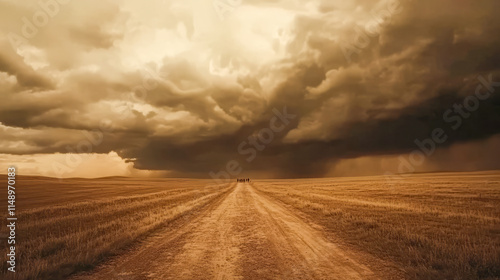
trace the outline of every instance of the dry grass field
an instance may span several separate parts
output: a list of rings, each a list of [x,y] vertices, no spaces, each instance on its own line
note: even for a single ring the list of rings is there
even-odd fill
[[[369,177],[330,179],[265,181],[255,183],[256,189],[305,214],[306,219],[323,226],[328,236],[337,237],[348,244],[382,259],[396,263],[405,273],[408,279],[500,279],[500,172],[479,172],[477,173],[445,173],[413,175],[388,185],[384,177]]]
[[[88,269],[105,258],[117,253],[123,248],[172,222],[180,217],[187,217],[219,197],[227,188],[220,186],[210,186],[208,180],[150,180],[119,178],[112,178],[92,180],[84,179],[70,179],[61,181],[57,179],[40,177],[18,177],[17,184],[18,195],[17,200],[18,222],[17,235],[19,258],[19,268],[14,277],[12,273],[6,273],[6,254],[2,254],[2,279],[58,279],[63,278],[78,270]],[[6,252],[7,241],[3,237],[0,246],[2,252]],[[1,209],[7,209],[6,201],[1,201],[0,205]],[[5,237],[7,227],[2,226],[0,233]],[[5,210],[1,218],[5,221]]]
[[[478,173],[450,173],[416,174],[388,185],[385,177],[371,177],[283,180],[258,180],[247,183],[213,185],[207,180],[107,178],[99,179],[76,179],[62,180],[40,177],[19,177],[17,182],[18,196],[18,271],[14,274],[6,272],[6,255],[2,254],[2,279],[174,279],[421,279],[500,279],[500,172],[482,172]],[[7,241],[2,237],[0,249],[6,251]],[[0,233],[5,237],[6,227],[2,226]],[[5,201],[0,201],[0,208],[6,209]]]

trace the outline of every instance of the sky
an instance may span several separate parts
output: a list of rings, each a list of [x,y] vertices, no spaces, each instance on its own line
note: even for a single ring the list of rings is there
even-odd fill
[[[207,0],[95,1],[57,0],[26,1],[0,0],[0,167],[17,166],[19,174],[61,177],[142,176],[187,177],[223,179],[228,177],[287,178],[389,174],[435,171],[467,171],[500,169],[500,21],[496,11],[500,10],[500,2],[496,0],[351,0]]]

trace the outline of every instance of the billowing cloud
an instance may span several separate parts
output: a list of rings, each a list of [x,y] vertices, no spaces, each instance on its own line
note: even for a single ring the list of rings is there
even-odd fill
[[[380,167],[383,158],[392,159],[418,151],[428,159],[417,170],[439,170],[451,166],[458,170],[498,168],[490,153],[498,155],[498,149],[482,150],[485,141],[494,147],[500,130],[500,38],[500,21],[494,12],[500,8],[499,1],[446,0],[442,1],[381,0],[334,1],[330,0],[286,1],[170,1],[156,0],[147,4],[131,1],[3,1],[0,5],[0,95],[0,153],[19,156],[59,155],[45,162],[61,173],[61,165],[75,169],[89,168],[54,159],[63,154],[99,154],[122,158],[122,166],[143,170],[165,171],[169,176],[189,176],[204,177],[234,170],[256,176],[301,177],[346,174],[347,166],[362,166],[359,173],[393,171],[398,168]],[[472,150],[490,155],[473,166],[461,154]]]

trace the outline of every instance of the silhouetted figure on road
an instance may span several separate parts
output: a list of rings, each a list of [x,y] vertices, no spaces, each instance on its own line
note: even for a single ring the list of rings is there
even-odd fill
[[[237,178],[236,181],[239,182],[250,182],[250,179],[248,178],[241,179]]]

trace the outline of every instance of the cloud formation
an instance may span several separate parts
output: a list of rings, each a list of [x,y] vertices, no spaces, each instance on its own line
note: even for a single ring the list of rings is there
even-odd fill
[[[411,152],[419,147],[415,141],[429,138],[437,127],[446,133],[446,141],[439,143],[435,157],[430,156],[427,167],[431,170],[443,169],[452,161],[457,170],[473,169],[465,158],[463,164],[454,160],[463,149],[451,148],[461,144],[488,155],[480,146],[486,141],[495,147],[500,131],[500,44],[500,21],[495,13],[500,7],[499,1],[446,0],[442,1],[378,0],[334,1],[330,0],[280,1],[243,0],[241,4],[226,11],[224,19],[220,18],[211,1],[153,1],[147,5],[134,1],[3,1],[0,5],[0,95],[0,153],[15,155],[65,154],[69,152],[111,154],[133,164],[135,169],[167,171],[170,176],[188,176],[205,177],[224,168],[229,160],[237,160],[245,173],[265,176],[286,177],[324,176],[347,166],[346,161],[368,157],[391,157]],[[258,153],[252,161],[238,149],[242,142],[256,138],[274,116],[273,109],[296,115],[262,150],[254,146]],[[488,158],[476,165],[484,169],[499,168],[497,161]],[[82,141],[90,141],[90,148],[80,149]],[[39,21],[42,13],[47,14],[47,23]]]

